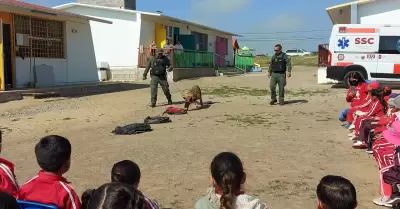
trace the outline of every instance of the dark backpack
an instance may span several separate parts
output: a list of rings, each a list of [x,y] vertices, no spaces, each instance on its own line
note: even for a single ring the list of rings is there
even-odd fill
[[[164,56],[159,56],[161,57],[156,57],[156,58],[152,63],[152,74],[156,76],[162,76],[166,75],[166,67],[167,69],[166,62],[166,57]]]
[[[144,123],[149,124],[155,124],[168,123],[172,122],[169,117],[160,116],[157,116],[153,117],[149,117],[145,118]]]
[[[151,127],[149,124],[143,123],[134,123],[132,124],[127,125],[120,127],[122,126],[117,126],[114,131],[111,132],[117,135],[129,135],[138,134],[146,132],[152,131]]]

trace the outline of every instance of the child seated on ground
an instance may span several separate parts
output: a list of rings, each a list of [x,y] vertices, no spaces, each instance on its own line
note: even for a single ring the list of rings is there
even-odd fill
[[[152,209],[147,203],[144,196],[140,191],[129,185],[121,183],[107,183],[98,188],[98,189],[86,191],[82,196],[82,209]]]
[[[124,160],[119,162],[118,162],[112,167],[111,176],[111,181],[114,182],[118,182],[130,185],[137,189],[139,185],[141,176],[141,172],[139,166],[135,163],[129,160]],[[158,204],[154,201],[153,201],[145,195],[144,196],[144,197],[149,206],[150,209],[157,209],[159,208]]]
[[[7,160],[6,159],[0,158],[0,191],[2,191],[6,192],[15,197],[19,188],[14,172],[14,164]],[[0,152],[1,154],[2,144],[2,132],[0,129]]]
[[[377,81],[370,81],[367,87],[368,92],[364,99],[359,102],[357,106],[351,107],[347,112],[346,118],[347,124],[343,127],[348,128],[352,127],[356,116],[356,112],[368,112],[369,108],[368,107],[372,101],[372,98],[371,91],[375,89],[378,89],[380,85]]]
[[[241,185],[245,183],[246,179],[246,174],[243,169],[242,163],[238,156],[230,152],[223,152],[214,157],[210,167],[211,171],[211,176],[210,178],[212,187],[207,192],[206,196],[199,199],[195,205],[195,209],[218,209],[222,208],[227,209],[267,209],[268,207],[259,200],[244,193]]]
[[[386,130],[386,127],[395,121],[397,117],[397,114],[400,110],[400,97],[393,99],[389,99],[388,104],[389,109],[388,109],[387,113],[384,117],[376,118],[372,118],[362,121],[359,132],[359,137],[356,137],[357,141],[361,141],[363,143],[359,144],[355,143],[352,148],[364,149],[362,148],[367,148],[367,142],[369,138],[370,140],[369,144],[369,148],[372,148],[371,145],[373,141],[371,136],[372,136],[370,132],[374,129],[375,130],[381,130],[380,132]],[[369,154],[371,151],[373,150],[369,150]]]
[[[80,201],[73,188],[67,183],[69,183],[62,175],[66,173],[70,168],[71,146],[69,140],[63,137],[54,135],[50,135],[41,139],[35,147],[35,154],[39,165],[42,169],[37,176],[27,181],[19,190],[17,196],[18,200],[28,201],[57,206],[60,209],[80,209]]]
[[[362,103],[367,96],[368,94],[368,85],[367,83],[359,73],[355,73],[350,77],[349,81],[351,86],[348,90],[346,96],[346,100],[349,104],[350,102],[350,107],[356,107]],[[346,121],[347,111],[350,109],[348,108],[344,110],[343,110],[339,118],[339,120],[343,122]]]
[[[357,203],[356,190],[353,184],[348,180],[340,176],[329,175],[324,177],[323,177],[317,187],[316,191],[318,200],[318,204],[317,209],[354,209],[357,207]]]
[[[0,191],[0,209],[18,209],[18,207],[16,199],[11,195],[6,192],[2,191]]]
[[[354,126],[354,131],[350,134],[349,135],[350,139],[353,140],[358,136],[359,136],[359,129],[363,120],[371,118],[373,118],[377,121],[382,117],[388,112],[388,107],[387,103],[383,97],[388,96],[388,93],[382,89],[378,88],[380,89],[375,89],[371,91],[372,101],[368,106],[368,111],[366,112],[356,112],[357,117],[356,117],[354,122],[352,126]],[[355,142],[358,143],[363,143],[361,142]]]

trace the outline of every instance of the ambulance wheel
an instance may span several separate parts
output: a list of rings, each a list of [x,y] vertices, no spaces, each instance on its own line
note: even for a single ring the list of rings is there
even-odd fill
[[[347,89],[348,88],[351,86],[350,83],[350,77],[357,73],[358,74],[365,80],[363,73],[359,71],[350,71],[346,73],[343,80],[343,83]]]

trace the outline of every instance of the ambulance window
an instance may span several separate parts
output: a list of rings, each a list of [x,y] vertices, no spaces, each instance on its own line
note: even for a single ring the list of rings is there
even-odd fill
[[[400,54],[400,47],[398,50],[398,41],[400,40],[400,36],[381,36],[380,38],[379,49],[379,53],[382,54]]]

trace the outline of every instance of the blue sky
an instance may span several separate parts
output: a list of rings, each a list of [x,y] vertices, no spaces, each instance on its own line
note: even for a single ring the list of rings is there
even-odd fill
[[[271,0],[174,0],[170,1],[160,0],[137,0],[137,10],[143,11],[154,12],[158,10],[162,10],[164,14],[175,17],[203,24],[224,30],[241,34],[245,37],[239,39],[239,46],[245,45],[251,48],[255,48],[259,53],[272,53],[272,47],[277,43],[281,43],[285,49],[294,48],[303,48],[307,50],[315,51],[319,43],[327,43],[332,25],[325,8],[350,1],[348,0],[287,0],[283,1]],[[22,0],[26,2],[48,6],[54,6],[74,1],[72,0]],[[311,32],[292,32],[293,31],[313,31]],[[293,33],[280,33],[282,32],[291,32]]]

